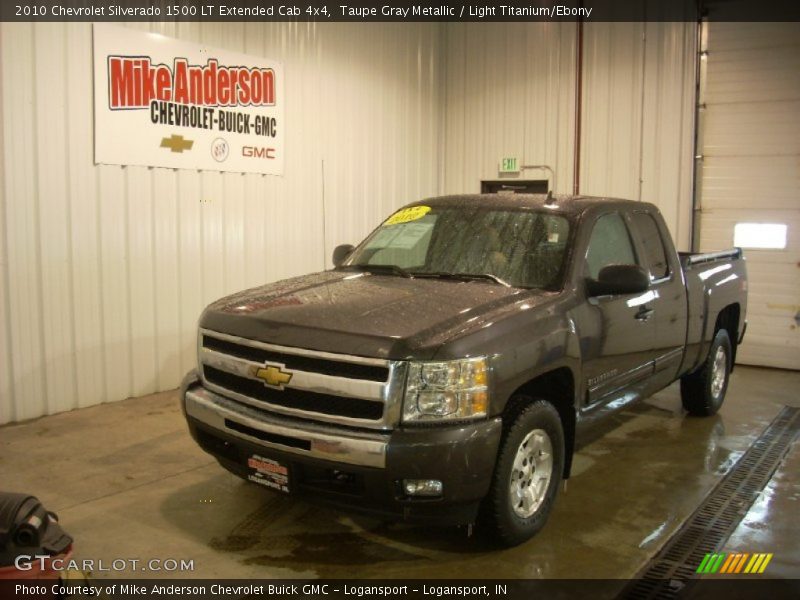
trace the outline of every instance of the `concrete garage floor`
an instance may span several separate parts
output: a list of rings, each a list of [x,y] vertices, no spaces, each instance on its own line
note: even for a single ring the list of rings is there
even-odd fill
[[[290,500],[241,481],[223,470],[189,439],[174,391],[81,410],[0,428],[0,480],[4,489],[32,493],[60,516],[63,527],[76,538],[76,558],[110,561],[119,558],[194,559],[194,571],[181,576],[200,578],[392,577],[625,578],[633,576],[661,546],[785,404],[799,406],[800,373],[737,366],[721,413],[712,419],[689,418],[682,414],[677,385],[610,418],[602,428],[607,433],[579,450],[567,493],[561,492],[547,527],[536,538],[512,550],[493,551],[458,529],[434,530],[380,522]],[[727,544],[725,551],[773,552],[775,556],[766,574],[775,577],[800,577],[800,531],[798,527],[800,454],[796,441],[783,465]],[[169,573],[125,573],[116,576],[165,576]]]

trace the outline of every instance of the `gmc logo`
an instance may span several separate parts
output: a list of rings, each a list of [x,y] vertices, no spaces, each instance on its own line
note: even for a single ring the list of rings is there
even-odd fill
[[[272,159],[276,158],[274,154],[275,150],[274,148],[259,147],[249,146],[242,146],[242,156],[250,158],[255,158]]]

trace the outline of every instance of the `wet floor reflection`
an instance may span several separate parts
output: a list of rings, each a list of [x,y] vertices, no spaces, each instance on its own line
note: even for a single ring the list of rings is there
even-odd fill
[[[219,520],[214,534],[205,539],[210,548],[245,565],[321,577],[485,577],[489,568],[493,577],[573,577],[577,571],[583,576],[608,577],[610,572],[630,570],[643,551],[650,552],[661,545],[740,455],[744,440],[726,435],[725,419],[720,415],[707,419],[685,418],[673,399],[624,406],[602,421],[590,437],[582,439],[567,492],[561,491],[549,523],[536,538],[516,548],[500,551],[478,536],[468,537],[466,528],[444,528],[418,527],[361,517],[275,495],[221,473],[211,485],[226,491],[214,514]],[[176,497],[164,511],[171,512],[182,502]],[[249,510],[242,511],[243,499]]]

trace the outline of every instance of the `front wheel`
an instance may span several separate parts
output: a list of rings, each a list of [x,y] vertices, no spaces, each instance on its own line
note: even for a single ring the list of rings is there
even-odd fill
[[[726,330],[722,329],[716,333],[704,365],[696,372],[681,378],[680,387],[683,407],[692,415],[699,416],[710,416],[716,414],[723,403],[728,384],[732,360],[732,348],[729,336]]]
[[[513,546],[528,540],[543,527],[552,508],[562,476],[564,461],[564,434],[559,414],[551,404],[546,401],[516,398],[528,402],[505,430],[490,490],[483,504],[479,527],[496,541],[506,546]]]

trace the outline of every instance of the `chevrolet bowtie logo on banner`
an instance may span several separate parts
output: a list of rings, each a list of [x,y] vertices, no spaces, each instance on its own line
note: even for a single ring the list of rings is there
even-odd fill
[[[192,148],[193,144],[193,140],[185,140],[181,135],[172,135],[171,137],[162,139],[159,147],[171,149],[171,152],[181,153]]]
[[[252,374],[256,377],[260,379],[268,386],[283,390],[285,385],[291,381],[293,374],[283,370],[283,365],[266,365],[263,367],[253,367]]]
[[[212,48],[114,25],[95,23],[94,28],[95,162],[99,164],[133,165],[282,175],[283,171],[284,126],[283,113],[285,102],[283,65],[277,61]]]

